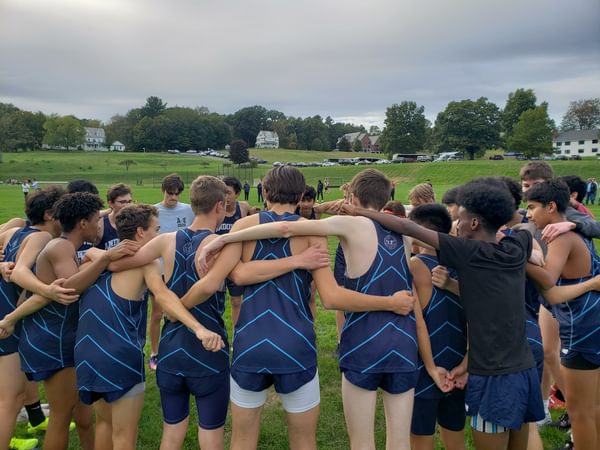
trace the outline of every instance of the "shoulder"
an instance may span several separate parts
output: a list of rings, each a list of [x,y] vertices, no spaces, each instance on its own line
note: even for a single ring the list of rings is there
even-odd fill
[[[245,201],[239,201],[238,204],[239,205],[242,217],[247,216],[250,208],[250,205]]]
[[[260,214],[255,214],[240,218],[234,223],[231,230],[232,232],[259,224],[260,222],[259,218]]]

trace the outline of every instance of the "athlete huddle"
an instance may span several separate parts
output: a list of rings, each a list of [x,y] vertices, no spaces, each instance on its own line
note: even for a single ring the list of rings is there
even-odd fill
[[[469,416],[476,449],[542,449],[535,422],[545,419],[543,396],[548,397],[549,382],[542,383],[542,373],[550,373],[565,395],[576,449],[600,448],[600,295],[600,261],[589,238],[598,236],[599,226],[593,219],[570,208],[571,190],[543,163],[531,163],[520,171],[527,210],[519,211],[522,192],[513,180],[498,177],[473,180],[443,198],[449,208],[429,202],[413,207],[407,220],[385,212],[393,184],[380,172],[369,168],[357,174],[348,186],[346,200],[317,205],[301,202],[307,187],[302,173],[290,165],[273,168],[261,181],[267,210],[248,216],[248,204],[236,201],[242,186],[236,179],[200,176],[189,186],[192,216],[178,200],[184,186],[179,176],[171,175],[163,180],[163,201],[155,206],[132,203],[128,186],[114,185],[107,195],[110,211],[100,218],[102,203],[96,194],[50,187],[27,196],[27,223],[13,222],[0,233],[3,251],[0,320],[0,448],[20,446],[12,437],[16,415],[24,404],[29,380],[43,382],[51,411],[43,448],[67,449],[70,421],[76,420],[82,449],[135,448],[144,395],[144,351],[149,292],[153,297],[153,328],[166,315],[160,338],[152,347],[151,364],[155,364],[163,418],[161,449],[181,449],[188,427],[190,395],[194,396],[198,415],[198,441],[202,449],[223,449],[225,419],[231,404],[231,449],[257,449],[263,408],[271,384],[279,395],[287,418],[289,448],[316,449],[320,396],[311,284],[315,283],[323,308],[344,311],[339,350],[344,415],[352,449],[375,449],[374,424],[378,389],[384,394],[387,449],[433,449],[437,425],[446,449],[465,449],[464,420]],[[337,282],[330,268],[326,236],[338,236],[343,258],[336,262]],[[223,317],[227,287],[232,304],[232,355]],[[332,217],[308,221],[299,215],[316,219],[315,209]],[[92,432],[92,403],[96,414],[96,430]],[[560,355],[561,366],[548,368]]]

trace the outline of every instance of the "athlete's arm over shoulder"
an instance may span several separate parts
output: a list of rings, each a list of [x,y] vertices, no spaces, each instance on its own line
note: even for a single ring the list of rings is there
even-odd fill
[[[568,259],[571,249],[571,243],[570,234],[563,234],[554,239],[548,246],[548,250],[545,265],[542,267],[531,263],[527,263],[527,275],[543,290],[549,289],[556,285],[559,278]]]
[[[113,272],[118,272],[130,269],[144,266],[161,257],[163,253],[174,238],[174,233],[166,233],[157,236],[143,246],[132,256],[122,258],[109,264],[108,269]]]

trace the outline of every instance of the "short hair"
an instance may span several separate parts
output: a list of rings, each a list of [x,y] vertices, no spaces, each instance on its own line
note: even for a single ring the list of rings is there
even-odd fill
[[[509,222],[514,214],[513,200],[507,188],[501,182],[492,183],[488,183],[481,180],[474,180],[462,186],[459,193],[458,200],[458,204],[470,213],[477,216],[481,221],[483,227],[490,232],[495,232],[503,225]]]
[[[409,191],[408,196],[409,201],[417,200],[420,203],[435,203],[435,194],[432,187],[431,183],[421,183],[416,185]]]
[[[504,176],[498,176],[497,179],[503,182],[513,198],[515,207],[515,209],[518,209],[521,203],[523,194],[521,186],[512,177]]]
[[[72,231],[80,220],[89,220],[93,214],[97,213],[103,206],[102,200],[95,194],[84,192],[77,192],[62,196],[55,206],[54,218],[60,221],[63,231],[68,232]]]
[[[123,196],[128,194],[132,194],[131,187],[123,183],[119,183],[112,186],[108,189],[107,194],[107,202],[114,202],[118,197]]]
[[[96,186],[92,182],[82,179],[74,180],[67,184],[67,189],[68,193],[82,192],[86,192],[98,195],[99,192]]]
[[[269,170],[263,179],[263,189],[267,191],[268,202],[280,204],[290,204],[295,205],[299,202],[306,185],[304,175],[296,168],[292,166],[278,166]]]
[[[451,188],[445,192],[442,198],[441,203],[445,205],[457,204],[457,200],[459,192],[460,187],[459,186]]]
[[[222,178],[222,180],[225,184],[227,186],[232,187],[235,193],[238,194],[241,192],[242,185],[238,179],[234,177],[227,176]]]
[[[569,189],[570,193],[576,192],[577,194],[576,200],[579,202],[583,202],[587,191],[587,185],[585,181],[578,176],[574,175],[570,175],[564,176],[558,178],[565,182]]]
[[[555,203],[559,213],[564,213],[569,205],[570,201],[570,193],[569,188],[565,182],[560,179],[556,178],[533,185],[525,194],[526,201],[533,201],[541,203],[543,206],[547,206],[551,201]]]
[[[548,180],[554,178],[554,173],[552,167],[547,163],[543,161],[533,161],[529,162],[520,169],[520,180],[532,180],[539,179]]]
[[[452,227],[452,219],[446,207],[440,204],[431,203],[429,204],[424,204],[417,206],[410,211],[409,215],[409,219],[422,226],[437,232],[448,234]]]
[[[115,215],[115,223],[116,225],[118,238],[121,240],[129,239],[134,241],[138,226],[143,228],[142,229],[147,230],[150,226],[152,216],[158,218],[158,209],[154,206],[147,204],[132,204],[124,207]]]
[[[366,208],[371,208],[380,211],[385,205],[390,198],[391,188],[391,181],[381,172],[375,169],[365,169],[354,176],[350,183],[349,192],[357,197],[361,205]]]
[[[302,199],[305,200],[315,200],[316,198],[316,191],[314,187],[310,186],[306,186],[306,187],[303,193]]]
[[[182,177],[176,173],[174,173],[164,177],[161,184],[161,191],[170,193],[176,192],[180,193],[183,192],[185,186]]]
[[[406,211],[404,206],[400,201],[392,200],[391,200],[386,203],[382,209],[384,211],[388,211],[392,213],[392,215],[394,215],[400,217],[406,217]]]
[[[192,183],[190,189],[190,201],[192,209],[195,215],[202,214],[206,214],[210,212],[218,202],[225,202],[227,194],[227,186],[223,181],[216,177],[205,175],[197,177]]]
[[[64,187],[56,185],[51,185],[43,189],[31,193],[27,196],[25,212],[27,217],[32,225],[44,224],[44,216],[47,211],[49,211],[53,214],[55,205],[60,198],[67,193],[66,189]]]

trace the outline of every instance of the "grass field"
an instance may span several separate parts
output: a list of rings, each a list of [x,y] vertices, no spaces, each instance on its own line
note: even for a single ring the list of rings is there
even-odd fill
[[[34,178],[44,182],[64,182],[79,178],[86,178],[96,183],[103,194],[111,183],[124,182],[131,184],[134,191],[134,199],[139,202],[155,203],[161,200],[160,181],[165,174],[179,172],[188,183],[199,174],[217,175],[223,173],[222,160],[185,155],[125,153],[66,153],[32,152],[3,155],[4,161],[0,166],[0,180]],[[334,313],[319,308],[316,324],[319,353],[319,370],[321,386],[321,414],[318,431],[318,448],[336,450],[348,448],[340,394],[340,377],[335,354],[336,339]],[[408,191],[414,184],[428,180],[433,184],[438,199],[449,188],[477,176],[502,175],[517,177],[522,162],[506,160],[502,161],[477,160],[442,163],[422,163],[373,166],[397,181],[396,198],[404,202]],[[157,448],[161,433],[161,410],[154,374],[148,371],[146,397],[140,428],[138,449]],[[287,445],[285,418],[276,396],[270,395],[264,412],[259,449],[284,449]],[[359,156],[355,153],[342,154],[337,153],[277,150],[252,150],[250,154],[270,161],[320,161],[329,157]],[[24,202],[20,186],[0,185],[0,223],[12,217],[22,217]],[[316,185],[317,179],[334,178],[347,181],[365,166],[302,168],[309,184]],[[584,178],[598,175],[600,162],[593,160],[551,162],[558,175],[576,174]],[[544,448],[553,448],[561,444],[564,435],[556,430],[543,429]],[[377,448],[385,448],[385,427],[381,402],[376,421]],[[269,170],[270,165],[262,165],[245,174],[248,180],[256,180]],[[184,449],[197,448],[194,427],[190,427]],[[326,200],[341,197],[339,189],[335,188],[326,193]],[[137,162],[127,170],[119,163],[127,158]],[[256,190],[252,188],[250,202],[257,204]],[[74,432],[70,449],[79,448]],[[226,426],[227,443],[230,433],[229,420]],[[469,448],[472,448],[470,433],[466,432]],[[330,249],[335,249],[335,240],[330,238]],[[24,434],[25,427],[21,425],[18,429],[20,435]],[[600,209],[595,205],[593,212],[599,216]],[[438,441],[437,448],[443,448]],[[229,324],[229,311],[226,315]]]

